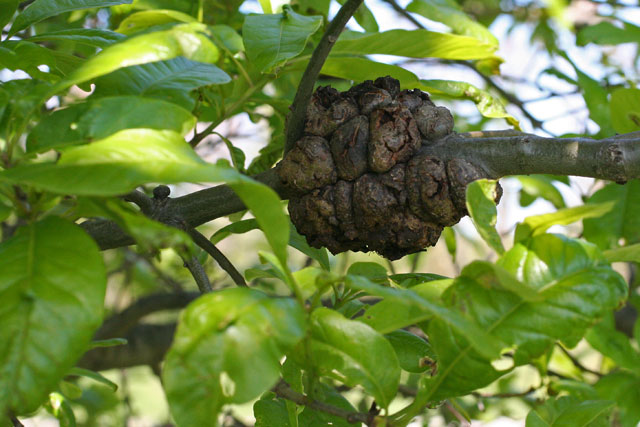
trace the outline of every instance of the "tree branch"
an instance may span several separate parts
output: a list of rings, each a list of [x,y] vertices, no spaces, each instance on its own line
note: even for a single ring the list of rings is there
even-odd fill
[[[235,267],[221,251],[208,239],[203,235],[194,229],[189,229],[188,232],[196,244],[208,253],[218,264],[222,269],[228,273],[237,286],[246,287],[247,284],[244,278]]]
[[[287,119],[286,130],[286,136],[284,152],[287,153],[294,145],[296,141],[302,137],[307,110],[307,106],[311,98],[315,84],[326,59],[329,55],[330,51],[349,20],[364,0],[348,0],[341,8],[329,25],[318,45],[315,49],[311,57],[299,84],[294,100],[291,106],[291,112]]]
[[[77,366],[96,371],[131,367],[143,365],[152,366],[159,364],[164,358],[165,354],[171,346],[176,327],[175,323],[158,325],[154,324],[140,324],[132,327],[124,337],[127,341],[126,345],[111,347],[103,347],[90,350],[82,357]]]
[[[189,259],[183,257],[184,266],[187,268],[192,275],[201,293],[209,293],[213,291],[213,289],[204,268],[196,256],[193,256]]]
[[[104,321],[102,325],[95,334],[94,339],[99,340],[124,336],[132,328],[144,317],[155,312],[183,308],[198,297],[201,294],[197,292],[185,292],[183,293],[159,293],[146,296],[139,299],[122,311],[113,315]]]
[[[285,381],[281,380],[273,389],[273,392],[280,397],[291,401],[301,406],[305,406],[315,410],[327,413],[344,419],[351,423],[363,423],[366,425],[373,425],[376,414],[374,413],[365,413],[353,412],[318,401],[312,399],[292,389]]]
[[[453,134],[434,142],[424,140],[422,150],[426,153],[446,161],[456,158],[465,159],[484,169],[489,176],[496,179],[507,175],[548,174],[572,175],[598,178],[622,183],[632,179],[640,179],[640,131],[600,140],[585,138],[547,138],[510,130]],[[165,212],[181,218],[190,227],[195,227],[214,219],[246,209],[240,198],[227,185],[220,185],[166,201]],[[80,224],[96,241],[102,250],[132,245],[135,241],[110,220],[90,220]],[[252,177],[275,190],[283,200],[288,199],[291,194],[280,181],[274,169]]]

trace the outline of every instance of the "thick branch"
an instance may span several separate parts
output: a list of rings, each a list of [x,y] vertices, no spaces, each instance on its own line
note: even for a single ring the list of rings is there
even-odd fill
[[[98,371],[111,369],[124,368],[143,365],[156,366],[162,361],[172,342],[176,323],[160,325],[142,324],[132,327],[124,337],[128,340],[126,345],[102,348],[96,348],[87,352],[78,363],[79,367]]]
[[[445,161],[455,158],[464,159],[481,167],[494,179],[509,175],[534,174],[553,174],[592,177],[623,183],[629,180],[640,178],[640,132],[599,140],[584,138],[546,138],[529,134],[513,135],[511,131],[507,131],[505,136],[495,136],[496,132],[492,132],[490,136],[481,135],[477,137],[454,133],[434,143],[428,143],[422,148],[426,153],[434,155]]]
[[[436,142],[425,141],[422,150],[445,161],[455,158],[464,159],[484,169],[487,174],[495,179],[509,175],[536,174],[542,173],[591,177],[621,182],[640,178],[640,131],[601,140],[585,138],[547,138],[508,130],[506,131],[474,132],[470,134],[452,134]],[[183,220],[189,227],[195,227],[211,220],[243,210],[245,206],[230,187],[223,185],[199,191],[182,197],[167,200],[169,204],[165,209]],[[134,244],[133,239],[128,236],[112,221],[94,220],[81,224],[98,243],[102,250]],[[275,170],[271,169],[253,178],[274,189],[284,200],[291,195],[280,182]]]
[[[307,113],[307,106],[312,96],[314,85],[317,80],[324,63],[337,39],[347,23],[364,0],[348,0],[342,7],[328,26],[327,29],[313,53],[302,77],[291,107],[291,112],[287,120],[286,130],[285,153],[289,151],[303,134],[305,117]]]
[[[120,337],[124,336],[132,328],[144,317],[154,312],[183,308],[200,295],[198,292],[185,292],[183,293],[162,293],[152,294],[141,298],[125,309],[107,319],[96,333],[94,338],[97,340]]]

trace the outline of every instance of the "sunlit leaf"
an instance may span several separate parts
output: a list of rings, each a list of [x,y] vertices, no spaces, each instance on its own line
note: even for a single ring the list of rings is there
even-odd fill
[[[182,56],[192,60],[207,63],[215,63],[219,56],[218,48],[203,32],[207,28],[201,24],[180,24],[166,30],[147,33],[129,38],[108,47],[95,56],[88,60],[79,68],[65,79],[58,83],[52,90],[52,94],[59,92],[75,84],[81,83],[109,73],[120,68],[160,61]]]
[[[475,38],[451,34],[434,32],[422,29],[414,30],[405,30],[397,29],[376,33],[361,33],[350,31],[344,32],[336,43],[332,50],[332,55],[341,54],[352,54],[356,55],[369,54],[383,54],[419,58],[426,58],[431,57],[435,58],[464,60],[465,59],[481,59],[493,56],[497,46],[484,43]]]
[[[292,11],[288,6],[283,6],[283,13],[277,14],[248,15],[245,19],[242,32],[247,55],[253,66],[262,71],[266,71],[282,64],[287,60],[296,56],[302,52],[311,35],[318,31],[323,22],[320,16],[311,17],[298,14]]]
[[[589,204],[568,208],[562,209],[552,213],[527,217],[526,219],[517,226],[514,238],[514,242],[519,242],[530,237],[545,233],[547,229],[554,225],[567,225],[580,220],[588,218],[599,218],[611,211],[614,207],[614,202],[607,202],[598,204]]]
[[[470,18],[461,8],[459,4],[452,0],[414,0],[405,8],[409,12],[414,12],[434,21],[441,22],[448,26],[457,34],[473,37],[489,44],[498,45],[498,41],[489,31],[486,27]]]
[[[497,198],[497,181],[484,179],[475,181],[469,184],[466,191],[466,203],[467,209],[480,235],[490,247],[500,254],[504,253],[504,247],[500,237],[495,228],[497,221],[496,196]]]
[[[323,308],[318,308],[311,315],[311,341],[309,358],[311,363],[319,370],[326,374],[331,374],[349,386],[360,385],[375,398],[377,403],[382,407],[387,407],[395,395],[399,384],[400,370],[398,359],[390,343],[381,335],[370,327],[360,322],[347,319],[335,311]]]
[[[28,38],[28,41],[34,42],[51,41],[58,42],[71,41],[96,47],[104,48],[125,38],[124,35],[111,31],[102,29],[86,28],[74,28],[41,34]]]
[[[614,406],[614,402],[608,400],[604,401],[580,401],[571,397],[563,397],[556,399],[552,398],[548,400],[542,405],[534,409],[527,415],[526,422],[526,427],[545,427],[554,426],[556,427],[568,425],[580,427],[599,425],[608,425],[610,416]]]
[[[91,8],[104,7],[121,4],[129,4],[133,0],[36,0],[16,17],[9,32],[9,37],[33,24],[49,17],[57,15],[65,12],[82,9]]]
[[[12,412],[19,415],[32,412],[44,401],[49,393],[88,348],[92,335],[101,322],[106,282],[106,275],[101,255],[95,242],[79,227],[60,218],[51,216],[41,221],[20,228],[16,234],[0,244],[0,315],[3,331],[0,335],[0,413]]]
[[[156,25],[160,25],[170,23],[194,23],[198,21],[190,15],[178,11],[165,9],[155,9],[153,10],[140,11],[130,15],[122,21],[116,31],[122,34],[130,35]]]
[[[280,375],[280,358],[302,338],[306,329],[304,311],[293,299],[271,298],[261,292],[244,288],[234,288],[202,296],[187,307],[181,317],[172,347],[166,357],[162,376],[172,414],[179,425],[217,425],[216,415],[224,403],[243,403],[255,398],[275,384]]]
[[[553,183],[556,182],[553,178],[547,175],[521,175],[517,177],[522,186],[520,197],[520,205],[525,207],[528,206],[538,198],[542,198],[552,203],[556,209],[561,209],[565,207],[564,199],[559,190],[555,187]]]
[[[189,92],[197,88],[214,84],[224,84],[231,81],[230,77],[223,71],[214,65],[190,60],[183,57],[177,57],[169,60],[122,68],[115,71],[96,80],[96,88],[92,97],[120,95],[136,95],[157,98],[176,103],[190,110],[195,106],[195,99],[189,96]]]

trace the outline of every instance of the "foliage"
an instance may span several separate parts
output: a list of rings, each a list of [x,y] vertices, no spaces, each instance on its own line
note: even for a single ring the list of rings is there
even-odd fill
[[[4,78],[0,91],[0,425],[8,425],[44,409],[64,425],[122,424],[128,396],[101,370],[147,363],[161,379],[174,423],[186,426],[240,422],[239,405],[251,402],[257,426],[406,425],[415,418],[476,419],[510,412],[508,401],[515,397],[529,409],[526,425],[636,425],[640,420],[640,321],[624,329],[613,317],[640,307],[635,274],[640,258],[640,191],[637,180],[623,185],[596,181],[579,206],[565,198],[572,188],[568,176],[535,175],[519,177],[521,206],[550,201],[553,212],[522,219],[511,237],[497,231],[496,181],[478,180],[467,188],[467,207],[478,234],[485,258],[459,265],[460,253],[472,246],[463,228],[445,229],[443,240],[459,273],[450,278],[421,270],[422,252],[405,257],[406,264],[383,264],[311,247],[292,225],[276,192],[253,175],[269,170],[283,155],[285,118],[306,67],[330,20],[330,0],[276,3],[251,1],[75,0],[0,0],[0,64]],[[519,128],[518,116],[538,131],[547,131],[521,100],[501,86],[499,43],[488,27],[508,16],[512,32],[526,27],[551,61],[541,75],[564,82],[580,95],[597,138],[640,130],[640,94],[631,77],[602,54],[603,78],[591,77],[559,44],[571,32],[580,47],[637,42],[640,30],[615,7],[606,19],[595,11],[596,26],[570,21],[565,2],[414,0],[403,11],[419,27],[382,30],[372,1],[360,6],[353,17],[365,33],[352,28],[341,33],[323,66],[320,81],[341,88],[389,74],[406,89],[418,88],[453,106],[475,103],[479,114],[456,114],[457,132],[478,131],[498,121]],[[181,185],[185,183],[227,183],[243,203],[227,209],[231,192],[218,201],[229,222],[216,222],[209,244],[202,244],[193,225],[174,212],[161,184]],[[138,249],[120,248],[103,253],[86,231],[99,219],[112,221],[134,239]],[[256,156],[246,155],[227,123],[240,117],[263,123],[269,134]],[[410,64],[426,60],[432,65],[461,67],[485,86],[428,76]],[[229,260],[215,248],[250,232],[264,237],[260,251],[244,247]],[[236,287],[227,278],[250,252],[258,262],[244,266],[249,288]],[[178,321],[167,314],[160,324],[138,323],[147,313],[182,308]],[[184,292],[195,287],[183,266],[187,266],[202,290],[214,290],[195,299]],[[136,303],[169,294],[166,285],[176,298],[157,306]],[[217,142],[225,145],[231,162],[210,154]],[[191,238],[225,270],[215,269]],[[584,229],[561,228],[583,220]],[[254,217],[243,219],[243,205]],[[124,359],[137,351],[135,362]]]

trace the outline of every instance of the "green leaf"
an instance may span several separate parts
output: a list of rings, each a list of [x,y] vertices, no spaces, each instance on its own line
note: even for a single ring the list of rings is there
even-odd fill
[[[495,226],[497,222],[497,211],[496,206],[497,188],[498,182],[495,180],[480,179],[469,184],[466,190],[466,206],[469,213],[479,234],[487,244],[499,254],[503,254],[505,250],[500,237],[496,230]]]
[[[322,69],[322,74],[333,76],[355,81],[373,80],[382,75],[388,75],[398,79],[403,89],[412,89],[416,88],[437,95],[455,98],[469,99],[473,101],[482,115],[489,118],[504,118],[510,124],[519,129],[519,122],[506,111],[503,103],[488,92],[465,82],[445,80],[421,80],[412,72],[396,65],[386,64],[359,57],[342,57],[330,56],[325,62]],[[295,65],[300,68],[300,63]]]
[[[162,131],[146,129],[127,129],[90,144],[70,148],[63,153],[57,164],[49,163],[27,164],[0,172],[0,180],[30,185],[56,193],[103,196],[123,194],[144,183],[157,182],[166,184],[190,181],[197,182],[211,182],[232,179],[235,175],[231,169],[205,163],[195,153],[178,133],[171,131]]]
[[[445,227],[442,232],[442,236],[444,239],[447,250],[451,256],[455,263],[457,248],[456,234],[453,227]]]
[[[88,139],[92,140],[104,138],[124,129],[142,128],[171,130],[185,136],[195,125],[196,119],[190,112],[177,105],[165,101],[137,96],[116,96],[96,99],[91,102],[88,110],[80,119],[77,125],[79,130],[85,134]]]
[[[325,62],[322,69],[322,74],[342,78],[346,80],[360,81],[373,80],[380,76],[388,75],[399,80],[402,88],[405,89],[419,88],[420,84],[416,75],[410,71],[395,65],[382,63],[359,57],[343,57],[329,56]],[[305,64],[295,64],[298,68]]]
[[[612,313],[589,330],[585,337],[591,346],[604,355],[610,358],[619,366],[633,372],[637,375],[640,375],[640,353],[634,349],[629,338],[621,332],[615,329],[615,324]]]
[[[169,247],[181,251],[196,252],[192,241],[188,234],[181,230],[151,219],[120,199],[104,199],[81,197],[78,201],[78,215],[85,217],[97,217],[109,219],[117,223],[128,234],[133,237],[141,250],[146,252],[150,252]]]
[[[52,113],[41,118],[29,134],[27,138],[27,152],[40,152],[55,148],[59,148],[70,145],[76,145],[84,142],[85,135],[79,130],[77,125],[79,120],[89,107],[89,103],[78,103],[71,106],[53,111]]]
[[[617,89],[612,94],[610,104],[611,123],[615,131],[620,134],[632,132],[640,130],[640,89]]]
[[[552,184],[556,181],[551,176],[547,175],[521,175],[516,177],[520,182],[522,186],[520,194],[520,205],[524,207],[528,206],[538,198],[542,198],[552,203],[556,209],[561,209],[566,206],[562,195],[558,189]]]
[[[178,11],[165,9],[156,9],[152,10],[149,10],[137,12],[130,15],[122,21],[116,31],[126,35],[130,35],[141,31],[153,26],[171,23],[198,23],[196,19],[189,15]]]
[[[432,302],[434,294],[433,290],[428,290],[422,295],[423,288],[415,285],[411,290],[401,289],[395,289],[377,284],[362,276],[347,275],[344,285],[352,289],[362,290],[374,296],[385,297],[383,301],[369,308],[361,320],[383,334],[432,318],[440,318],[445,323],[466,337],[472,342],[474,347],[488,359],[497,358],[501,348],[501,343],[487,334],[480,328],[460,314],[443,306],[437,302]],[[426,283],[430,288],[434,282]]]
[[[44,19],[66,12],[82,9],[104,7],[122,4],[130,4],[133,0],[36,0],[16,17],[9,32],[8,36],[10,37],[22,30]]]
[[[31,37],[26,40],[33,42],[51,41],[58,42],[72,41],[78,43],[103,49],[108,46],[124,39],[124,35],[109,30],[89,28],[71,28],[43,34]]]
[[[19,4],[20,0],[0,0],[0,28],[4,28],[9,21],[10,21],[14,14]]]
[[[616,307],[626,294],[626,282],[602,260],[596,248],[586,243],[556,235],[544,234],[530,238],[526,246],[519,242],[501,257],[497,264],[527,286],[536,290],[540,297],[533,301],[524,299],[499,280],[489,280],[486,270],[478,270],[475,279],[470,271],[455,280],[454,284],[446,289],[442,297],[449,307],[464,312],[483,330],[515,348],[514,361],[516,366],[526,363],[546,352],[557,339],[569,347],[576,345],[589,327],[610,310]],[[464,394],[488,384],[502,374],[479,356],[465,340],[438,319],[429,323],[428,335],[438,359],[438,375],[429,381],[428,401]]]
[[[338,427],[354,427],[354,424],[349,422],[345,419],[319,410],[314,410],[307,406],[299,415],[298,426],[303,427],[327,427],[331,426]],[[317,399],[330,405],[344,410],[350,413],[357,412],[357,411],[346,398],[341,395],[335,388],[323,383],[318,383],[315,390]]]
[[[617,406],[617,413],[619,417],[621,426],[626,427],[636,427],[640,419],[640,407],[638,403],[640,400],[640,377],[624,371],[615,371],[599,379],[595,386],[596,389],[599,394],[601,399],[614,400]]]
[[[601,86],[600,81],[594,79],[578,68],[569,58],[566,54],[561,55],[571,63],[577,75],[577,84],[582,94],[589,112],[589,118],[595,122],[600,128],[600,135],[605,136],[611,136],[615,134],[612,124],[607,89]]]
[[[5,414],[8,410],[18,415],[34,411],[87,349],[93,334],[102,321],[102,313],[106,282],[106,274],[101,255],[94,241],[79,227],[57,217],[49,217],[41,221],[20,228],[15,235],[0,244],[0,316],[3,320],[3,330],[0,336],[0,413]]]
[[[596,426],[602,426],[609,425],[609,417],[614,407],[614,402],[607,400],[585,401],[581,402],[573,397],[562,397],[557,399],[549,399],[542,405],[534,409],[527,415],[526,422],[526,427],[573,426],[577,427]]]
[[[210,34],[214,41],[224,50],[228,51],[229,54],[235,54],[244,50],[244,46],[242,38],[238,33],[238,32],[228,25],[214,25],[209,27]]]
[[[377,263],[371,262],[358,262],[351,264],[347,272],[347,275],[352,275],[361,276],[366,278],[374,283],[385,285],[383,284],[388,284],[387,272],[386,268],[381,265]]]
[[[446,80],[420,80],[421,85],[421,89],[433,94],[438,94],[455,98],[460,98],[469,99],[473,101],[481,114],[485,117],[492,118],[503,118],[516,129],[520,129],[518,120],[506,111],[505,107],[501,100],[492,96],[488,91],[484,90],[465,82]]]
[[[180,105],[189,110],[195,106],[195,100],[189,96],[189,92],[197,88],[214,84],[224,84],[231,81],[230,77],[223,71],[214,65],[193,61],[183,57],[177,57],[169,60],[128,67],[117,70],[96,80],[96,87],[93,96],[97,97],[117,95],[137,95],[162,99]]]
[[[443,23],[448,26],[457,34],[463,35],[475,38],[488,44],[498,46],[498,41],[485,26],[475,21],[468,16],[454,0],[414,0],[405,8],[409,12],[415,12],[431,20]]]
[[[361,385],[366,391],[372,395],[381,407],[386,408],[396,394],[399,382],[400,372],[399,362],[395,353],[389,342],[381,335],[370,327],[360,322],[347,319],[337,312],[326,308],[318,308],[311,315],[311,337],[310,354],[305,355],[311,364],[323,374],[332,376],[349,386]]]
[[[289,240],[290,221],[288,217],[284,212],[283,206],[278,196],[275,191],[263,184],[257,182],[236,172],[235,180],[231,181],[227,181],[236,194],[240,197],[246,206],[251,210],[264,233],[274,253],[282,265],[286,268],[287,264],[287,247]]]
[[[218,49],[204,33],[207,27],[202,24],[180,24],[166,30],[147,33],[129,38],[108,47],[87,61],[65,79],[60,82],[52,89],[51,94],[55,94],[73,85],[85,82],[114,71],[120,68],[171,59],[180,56],[196,61],[208,63],[215,63],[219,57]]]
[[[255,421],[255,427],[273,427],[278,426],[287,427],[291,427],[289,420],[289,413],[288,413],[285,400],[281,399],[275,399],[270,396],[266,398],[264,397],[256,401],[253,406]]]
[[[596,244],[602,249],[607,249],[619,246],[620,239],[624,239],[624,244],[628,245],[640,242],[640,216],[636,213],[640,212],[640,180],[633,180],[623,185],[611,183],[600,189],[589,198],[588,203],[602,203],[611,201],[615,202],[614,208],[604,215],[597,219],[587,219],[583,222],[584,226],[583,234],[585,239]]]
[[[290,230],[289,245],[303,253],[318,262],[321,267],[326,271],[330,271],[330,265],[328,253],[326,248],[316,248],[310,247],[305,237],[301,236],[297,231],[294,225],[290,221]]]
[[[397,330],[385,335],[385,337],[391,344],[398,358],[401,368],[406,371],[414,373],[421,373],[435,366],[435,355],[429,343],[416,335],[404,330]]]
[[[110,388],[114,392],[118,390],[118,385],[105,377],[99,373],[94,371],[78,367],[74,367],[69,371],[68,375],[73,376],[80,376],[84,377],[89,378]]]
[[[282,65],[287,60],[296,56],[302,52],[310,37],[319,30],[322,24],[322,17],[318,16],[311,17],[298,14],[285,5],[281,14],[266,14],[260,15],[252,14],[246,17],[242,31],[244,43],[248,59],[256,69],[264,72],[268,71],[274,67]]]
[[[242,220],[237,221],[219,229],[212,235],[210,239],[212,243],[216,244],[232,234],[243,234],[248,232],[260,228],[257,222],[253,217],[252,219]]]
[[[383,54],[416,58],[436,58],[458,60],[481,59],[493,57],[498,46],[488,44],[471,37],[429,31],[424,29],[412,30],[405,30],[397,29],[376,33],[362,33],[351,31],[344,32],[334,46],[331,52],[332,55],[343,54],[361,55],[366,54]]]
[[[401,274],[393,274],[388,277],[403,288],[410,288],[417,285],[428,282],[441,280],[449,278],[441,275],[430,273],[405,273]]]
[[[607,202],[596,204],[587,204],[571,208],[562,209],[552,213],[528,217],[516,227],[514,242],[520,242],[532,236],[544,234],[552,225],[567,225],[580,220],[588,218],[601,218],[614,208],[614,202]]]
[[[607,250],[603,252],[604,257],[610,262],[633,262],[640,263],[640,243],[636,244],[618,248]]]
[[[62,427],[75,427],[76,423],[75,416],[67,398],[58,392],[54,392],[49,395],[49,402],[50,408],[47,408],[55,418],[59,420]]]
[[[179,425],[217,425],[216,415],[224,403],[243,403],[255,398],[275,384],[280,376],[280,360],[286,351],[292,348],[305,335],[305,311],[292,299],[270,298],[262,292],[243,288],[233,288],[202,296],[188,306],[181,316],[173,344],[165,359],[162,377],[172,414]]]
[[[233,145],[231,141],[223,135],[217,132],[211,132],[218,136],[224,143],[229,151],[232,163],[235,169],[244,174],[245,168],[244,166],[245,162],[245,155],[243,151],[239,148]]]
[[[196,119],[190,112],[175,104],[161,100],[136,96],[116,96],[97,99],[85,104],[75,105],[65,109],[55,111],[49,116],[40,121],[30,134],[27,140],[27,152],[41,152],[56,148],[102,139],[124,129],[144,128],[151,129],[166,129],[184,135],[195,126]]]
[[[270,0],[259,0],[259,2],[262,8],[264,14],[271,14],[274,12],[273,11]]]
[[[640,37],[640,27],[634,25],[626,22],[623,23],[623,28],[618,27],[611,22],[603,21],[593,25],[588,25],[584,27],[578,32],[576,42],[578,45],[583,46],[589,43],[593,43],[603,45],[615,45],[625,43],[636,43]]]
[[[52,51],[29,41],[15,41],[11,40],[3,42],[3,47],[13,55],[6,57],[0,56],[0,67],[12,70],[23,70],[28,73],[31,77],[53,82],[58,80],[59,78],[50,73],[42,72],[37,66],[46,65],[51,70],[57,69],[57,61]]]

